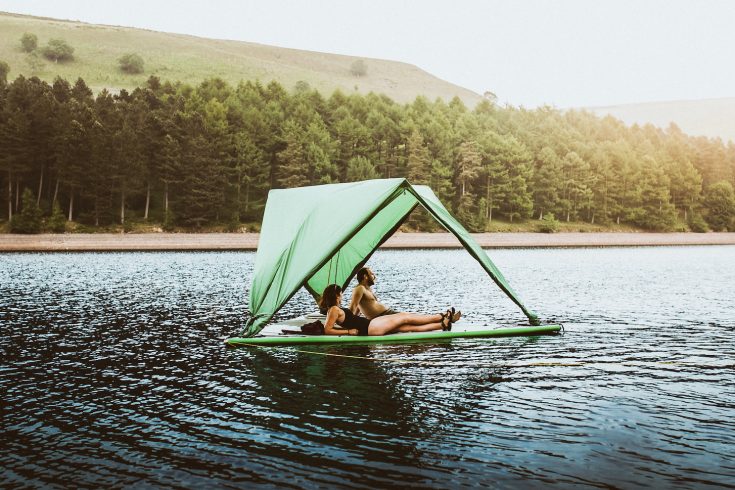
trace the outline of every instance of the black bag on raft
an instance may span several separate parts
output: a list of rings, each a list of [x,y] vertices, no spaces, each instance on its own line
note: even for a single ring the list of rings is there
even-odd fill
[[[300,327],[303,334],[310,335],[324,335],[324,325],[320,320],[316,320],[313,322],[305,324]]]

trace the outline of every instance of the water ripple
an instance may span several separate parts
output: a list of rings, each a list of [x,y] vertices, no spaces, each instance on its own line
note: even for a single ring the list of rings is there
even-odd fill
[[[735,247],[664,247],[632,249],[503,250],[490,253],[524,300],[546,319],[565,323],[564,337],[463,340],[433,344],[224,349],[220,339],[238,331],[246,322],[246,298],[254,257],[251,253],[0,254],[0,386],[4,395],[0,455],[1,486],[99,486],[283,488],[351,487],[360,488],[485,486],[684,487],[732,487],[735,480],[735,355],[732,338],[735,327],[732,287],[735,282]],[[460,251],[378,251],[370,262],[378,277],[376,292],[383,301],[403,311],[443,311],[449,305],[461,306],[470,325],[514,325],[524,320],[514,304],[494,287],[472,259]],[[279,314],[280,319],[314,311],[310,296],[302,290]]]

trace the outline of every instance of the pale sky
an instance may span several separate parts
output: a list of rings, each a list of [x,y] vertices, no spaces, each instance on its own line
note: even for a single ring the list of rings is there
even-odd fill
[[[204,1],[182,0],[0,0],[0,11],[127,26],[213,38],[248,41],[284,47],[402,61],[414,64],[438,77],[482,94],[487,89],[497,94],[500,102],[530,107],[547,104],[563,107],[595,106],[655,101],[735,97],[735,1],[723,0],[585,0],[474,0],[372,0],[361,2],[346,0],[212,0]]]

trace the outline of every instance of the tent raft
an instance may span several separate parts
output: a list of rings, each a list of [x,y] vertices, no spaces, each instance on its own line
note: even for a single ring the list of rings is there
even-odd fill
[[[273,190],[269,191],[256,257],[249,303],[251,318],[239,336],[224,340],[230,346],[260,344],[275,345],[297,343],[308,343],[433,341],[446,338],[552,334],[560,332],[561,325],[541,325],[537,315],[526,307],[485,252],[466,230],[447,210],[429,187],[421,185],[411,185],[406,179],[398,178]],[[420,205],[446,229],[452,233],[499,287],[526,315],[531,326],[500,329],[474,328],[455,329],[450,332],[399,333],[382,336],[312,336],[283,334],[272,325],[260,335],[268,322],[301,287],[305,287],[316,300],[329,283],[339,284],[344,289],[382,243],[396,231],[414,209]],[[312,321],[306,316],[289,323],[295,325]]]

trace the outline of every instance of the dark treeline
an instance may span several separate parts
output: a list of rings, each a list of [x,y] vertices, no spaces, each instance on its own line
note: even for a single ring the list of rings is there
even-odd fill
[[[716,139],[688,136],[672,125],[664,131],[649,125],[628,127],[612,117],[600,118],[587,112],[499,107],[487,99],[471,111],[457,98],[448,103],[417,97],[412,104],[399,105],[384,95],[345,94],[337,90],[327,99],[301,81],[291,93],[277,83],[242,82],[235,88],[216,78],[195,87],[149,78],[146,86],[114,95],[103,89],[96,97],[81,78],[73,85],[59,78],[51,85],[36,78],[19,77],[12,82],[0,84],[0,148],[1,194],[8,219],[33,206],[41,214],[97,227],[140,219],[186,227],[220,224],[236,229],[240,223],[260,221],[268,189],[386,177],[406,177],[413,183],[427,183],[470,230],[481,231],[494,219],[515,220],[547,218],[603,224],[624,222],[649,229],[670,230],[687,226],[696,230],[733,228],[735,167],[735,145]]]

